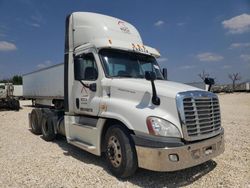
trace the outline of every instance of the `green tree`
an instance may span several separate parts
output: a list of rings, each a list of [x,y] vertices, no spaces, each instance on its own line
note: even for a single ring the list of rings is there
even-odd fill
[[[14,75],[12,79],[12,83],[15,85],[22,85],[22,77],[18,75]]]

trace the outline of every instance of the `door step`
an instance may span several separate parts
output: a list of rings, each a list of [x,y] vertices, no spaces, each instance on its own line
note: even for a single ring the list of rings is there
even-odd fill
[[[94,150],[97,148],[95,146],[87,144],[88,143],[84,143],[80,141],[76,140],[69,140],[69,143],[84,150]]]

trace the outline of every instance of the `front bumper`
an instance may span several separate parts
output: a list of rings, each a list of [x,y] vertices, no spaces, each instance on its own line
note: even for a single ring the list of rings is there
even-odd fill
[[[172,147],[156,148],[140,146],[136,145],[136,150],[138,159],[138,163],[139,167],[151,170],[158,171],[174,171],[179,170],[198,165],[207,161],[219,155],[224,152],[224,134],[217,135],[218,136],[198,142],[190,144],[177,147]],[[178,161],[171,161],[169,156],[173,154],[177,156]]]

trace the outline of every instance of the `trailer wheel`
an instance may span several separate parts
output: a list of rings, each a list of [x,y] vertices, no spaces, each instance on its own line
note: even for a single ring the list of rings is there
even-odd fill
[[[42,111],[39,109],[33,109],[31,113],[31,130],[33,133],[38,135],[41,134],[41,125]]]
[[[46,113],[46,111],[43,115],[42,120],[42,125],[41,127],[43,138],[45,141],[51,141],[55,139],[56,137],[56,135],[54,131],[53,118],[53,114],[51,113]]]
[[[118,125],[114,125],[109,128],[105,136],[105,155],[108,166],[111,172],[117,177],[121,178],[125,178],[130,176],[134,174],[138,167],[137,155],[136,154],[135,146],[130,135],[127,130],[122,127]]]

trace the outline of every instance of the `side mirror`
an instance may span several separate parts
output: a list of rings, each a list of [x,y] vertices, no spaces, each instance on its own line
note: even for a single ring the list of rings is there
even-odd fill
[[[167,68],[163,68],[162,73],[165,80],[168,80]]]
[[[156,78],[156,74],[154,72],[150,71],[146,71],[145,74],[145,76],[146,80],[151,81],[155,80]]]
[[[207,86],[208,84],[208,91],[212,90],[211,89],[211,86],[215,84],[215,82],[213,78],[205,78],[204,82]]]
[[[212,78],[205,78],[205,81],[204,79],[205,84],[210,85],[214,85],[215,83],[214,79]]]
[[[89,89],[94,92],[96,91],[96,83],[92,83],[89,85]]]

